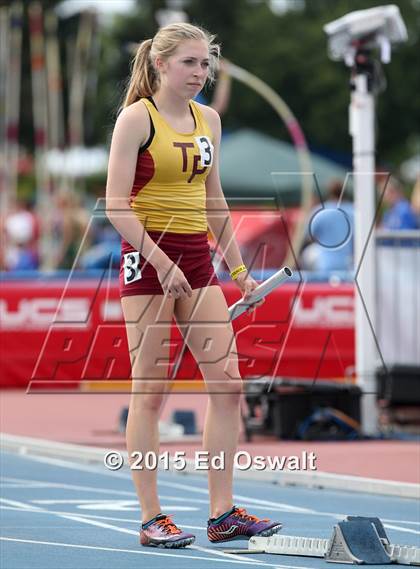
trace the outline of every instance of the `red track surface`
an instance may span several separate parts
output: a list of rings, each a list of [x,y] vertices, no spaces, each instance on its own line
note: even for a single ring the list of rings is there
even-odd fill
[[[1,391],[0,396],[0,427],[2,432],[16,435],[36,437],[57,441],[119,449],[124,448],[124,438],[117,430],[119,414],[122,408],[128,404],[129,394],[95,394],[91,393],[71,394],[26,394],[21,391]],[[404,482],[420,483],[420,446],[418,442],[390,441],[320,442],[310,443],[306,442],[282,441],[266,437],[257,437],[250,443],[245,443],[242,435],[238,450],[245,450],[252,455],[275,456],[300,455],[302,451],[313,452],[317,455],[317,469],[320,471]],[[162,421],[169,421],[174,409],[191,409],[195,411],[198,430],[202,431],[207,395],[203,394],[188,395],[174,392],[168,400],[162,414]],[[192,457],[195,450],[202,449],[199,443],[174,443],[161,445],[161,451],[185,450],[188,457]]]

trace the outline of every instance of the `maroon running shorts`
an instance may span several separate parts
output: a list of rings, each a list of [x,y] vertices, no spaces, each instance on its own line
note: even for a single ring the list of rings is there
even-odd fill
[[[183,272],[192,289],[200,288],[219,284],[218,280],[213,268],[210,255],[210,249],[206,232],[190,234],[182,234],[166,232],[147,231],[150,237]],[[155,268],[142,257],[126,240],[122,239],[122,244],[119,283],[120,287],[120,296],[143,295],[164,295],[163,291],[157,276]]]

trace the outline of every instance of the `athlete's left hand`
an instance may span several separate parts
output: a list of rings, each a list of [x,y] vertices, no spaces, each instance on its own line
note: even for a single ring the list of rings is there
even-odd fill
[[[259,285],[249,274],[249,273],[244,271],[244,272],[239,274],[236,280],[234,281],[240,289],[243,295],[243,299],[246,301],[249,297],[254,289]],[[258,307],[262,305],[265,301],[265,299],[261,299],[261,300],[253,304],[247,309],[247,313],[251,313]]]

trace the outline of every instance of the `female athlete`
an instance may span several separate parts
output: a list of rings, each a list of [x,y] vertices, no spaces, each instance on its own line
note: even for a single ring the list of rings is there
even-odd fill
[[[220,50],[210,33],[184,22],[161,28],[153,38],[142,42],[135,56],[123,106],[115,124],[110,153],[107,186],[107,215],[122,237],[120,292],[132,365],[132,388],[126,432],[128,452],[131,459],[138,452],[159,454],[158,418],[168,384],[169,343],[171,322],[174,317],[186,343],[199,366],[209,394],[202,445],[210,458],[224,451],[225,470],[209,469],[210,517],[207,530],[209,541],[220,542],[276,533],[281,527],[280,523],[258,518],[233,504],[232,489],[233,461],[237,446],[240,421],[241,379],[238,366],[235,339],[225,299],[212,266],[207,234],[209,228],[215,237],[234,280],[245,298],[258,286],[244,265],[235,237],[228,209],[219,180],[218,160],[221,131],[220,118],[216,111],[193,101],[208,80],[213,78]],[[149,469],[131,471],[143,514],[139,540],[143,546],[184,547],[193,543],[195,536],[178,528],[171,517],[161,512],[157,488],[157,471]]]

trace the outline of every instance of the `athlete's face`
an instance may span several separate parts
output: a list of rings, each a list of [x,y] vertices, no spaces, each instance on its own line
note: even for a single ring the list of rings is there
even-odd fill
[[[207,43],[203,40],[186,40],[181,42],[174,54],[168,58],[165,62],[161,62],[160,70],[162,83],[173,89],[178,93],[189,98],[193,98],[203,87],[207,79],[209,71],[209,55]]]

